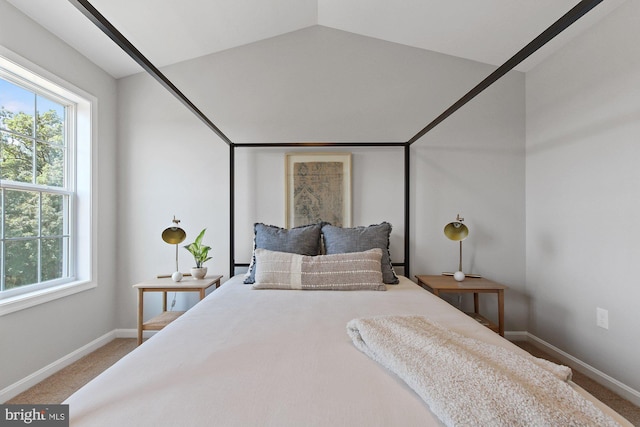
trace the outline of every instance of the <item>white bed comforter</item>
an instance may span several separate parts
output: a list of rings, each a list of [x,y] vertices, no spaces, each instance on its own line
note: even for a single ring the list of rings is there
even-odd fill
[[[423,400],[400,379],[356,349],[346,331],[346,324],[354,318],[379,315],[423,315],[469,337],[523,351],[402,276],[400,285],[390,285],[387,292],[365,291],[320,291],[254,290],[237,276],[228,281],[181,317],[67,399],[72,426],[427,426],[440,424]],[[631,425],[608,408],[596,401],[598,405],[625,425]]]

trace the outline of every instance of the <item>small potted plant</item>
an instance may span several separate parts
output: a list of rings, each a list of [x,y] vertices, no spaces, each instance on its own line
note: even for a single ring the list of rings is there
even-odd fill
[[[206,276],[207,272],[207,267],[203,267],[203,263],[211,259],[208,255],[210,249],[212,248],[202,244],[202,240],[206,230],[206,228],[200,232],[195,241],[183,247],[187,249],[193,256],[197,267],[191,268],[191,272],[192,276],[196,279],[202,279]]]

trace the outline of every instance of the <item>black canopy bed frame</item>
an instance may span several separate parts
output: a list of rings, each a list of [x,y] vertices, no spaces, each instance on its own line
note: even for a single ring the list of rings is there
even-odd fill
[[[473,418],[475,425],[517,424],[576,425],[630,425],[621,416],[570,381],[571,369],[534,357],[430,292],[425,292],[409,278],[410,175],[411,145],[601,1],[583,1],[406,142],[290,142],[234,143],[85,0],[70,0],[229,146],[230,279],[170,325],[65,400],[73,425],[259,425],[468,425]],[[255,226],[256,246],[253,252],[255,284],[251,287],[234,269],[248,265],[235,262],[235,149],[258,148],[362,147],[395,147],[404,149],[404,250],[403,275],[384,281],[384,270],[393,272],[378,240],[375,248],[356,253],[350,248],[336,248],[336,242],[353,241],[352,229],[316,224],[306,227],[314,230],[313,245],[318,256],[302,256],[308,251],[300,247],[294,252],[258,245],[259,225]],[[328,254],[319,254],[321,231]],[[168,370],[180,369],[180,374],[167,381]],[[151,407],[162,409],[157,411],[140,410]]]
[[[404,149],[404,260],[392,265],[404,267],[404,275],[410,278],[410,175],[411,145],[466,104],[571,25],[599,4],[603,0],[582,0],[575,6],[448,108],[407,141],[401,142],[276,142],[254,143],[235,143],[226,135],[195,105],[117,29],[87,0],[68,0],[129,55],[137,63],[194,114],[221,139],[229,146],[229,164],[230,170],[229,185],[229,222],[230,239],[229,246],[230,262],[229,267],[230,277],[234,276],[236,267],[247,267],[249,263],[236,263],[235,258],[235,149],[258,147],[262,148],[273,147],[281,148],[330,147],[396,147]]]

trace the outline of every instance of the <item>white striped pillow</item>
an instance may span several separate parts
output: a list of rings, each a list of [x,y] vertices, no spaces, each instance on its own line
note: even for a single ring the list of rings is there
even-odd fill
[[[310,256],[259,249],[255,251],[256,261],[254,289],[293,289],[316,290],[378,290],[385,291],[386,287],[382,280],[381,263],[382,249],[376,248],[367,251],[327,255]]]

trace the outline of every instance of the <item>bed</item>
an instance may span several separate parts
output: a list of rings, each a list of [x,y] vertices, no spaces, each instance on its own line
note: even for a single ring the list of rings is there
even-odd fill
[[[386,291],[362,290],[347,290],[254,289],[254,285],[246,284],[244,274],[231,278],[186,313],[67,399],[72,426],[256,426],[434,426],[443,425],[426,404],[403,380],[356,348],[346,329],[347,324],[354,319],[387,316],[419,315],[437,322],[471,339],[526,355],[524,351],[417,285],[406,277],[398,276],[398,284],[385,285]],[[622,425],[631,425],[613,411],[571,382],[572,388]]]

